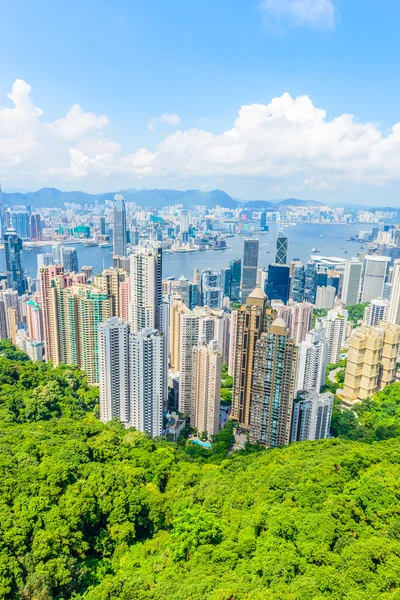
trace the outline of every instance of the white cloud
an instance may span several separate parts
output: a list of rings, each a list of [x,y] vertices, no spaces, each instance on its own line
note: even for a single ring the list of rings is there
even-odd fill
[[[261,5],[265,23],[267,27],[275,28],[285,24],[292,26],[304,26],[319,29],[333,29],[335,22],[335,9],[332,0],[262,0]]]
[[[211,180],[215,182],[222,181],[228,186],[240,178],[252,181],[263,178],[269,190],[277,186],[282,189],[325,191],[331,189],[348,189],[351,184],[384,185],[400,181],[400,123],[396,123],[389,131],[384,132],[376,124],[359,122],[354,116],[346,114],[328,120],[325,110],[316,107],[308,96],[293,98],[286,93],[268,103],[242,106],[232,127],[219,135],[202,127],[177,131],[161,139],[154,150],[144,147],[130,153],[124,152],[116,141],[105,138],[103,130],[108,121],[107,117],[84,112],[79,108],[73,108],[64,116],[50,124],[44,122],[43,111],[34,105],[30,95],[31,90],[28,84],[17,79],[9,96],[14,106],[0,109],[0,179],[33,187],[36,182],[43,181],[61,184],[62,181],[116,178],[130,184],[136,179],[147,180],[150,186],[155,180],[190,186],[194,180],[198,186]]]
[[[97,116],[94,113],[84,112],[78,104],[74,104],[64,117],[61,118],[48,125],[49,130],[57,137],[63,140],[71,140],[80,139],[83,135],[101,130],[110,122],[105,115]]]
[[[160,116],[151,118],[148,123],[148,129],[153,132],[156,131],[158,124],[166,124],[172,126],[179,126],[182,122],[177,114],[162,113]]]

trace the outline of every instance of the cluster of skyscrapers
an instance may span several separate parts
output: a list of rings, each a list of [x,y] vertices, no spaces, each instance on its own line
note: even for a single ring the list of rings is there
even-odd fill
[[[368,397],[395,380],[400,340],[400,261],[380,254],[367,254],[350,260],[313,255],[306,265],[296,258],[288,262],[288,237],[279,226],[274,260],[265,268],[259,268],[259,240],[252,236],[244,240],[242,256],[230,261],[226,268],[194,269],[193,278],[163,278],[163,252],[159,224],[155,221],[153,239],[140,238],[137,230],[128,231],[125,199],[117,194],[112,205],[113,266],[95,275],[90,265],[79,267],[76,247],[55,242],[51,252],[38,255],[37,291],[25,273],[23,262],[23,240],[41,237],[41,221],[29,211],[6,211],[0,201],[0,222],[6,261],[6,275],[0,282],[0,338],[9,337],[33,359],[78,365],[86,372],[89,383],[100,387],[100,418],[105,422],[115,418],[155,437],[166,433],[166,417],[178,412],[199,435],[214,436],[223,424],[220,412],[222,363],[226,363],[233,380],[231,417],[236,420],[240,431],[248,433],[250,440],[271,447],[329,436],[333,396],[323,391],[327,365],[338,363],[343,356],[347,358],[343,397],[350,402]],[[179,244],[183,248],[194,234],[189,211],[179,210]],[[350,322],[347,306],[366,302],[362,326],[354,328]],[[105,236],[105,219],[98,221],[99,236]]]

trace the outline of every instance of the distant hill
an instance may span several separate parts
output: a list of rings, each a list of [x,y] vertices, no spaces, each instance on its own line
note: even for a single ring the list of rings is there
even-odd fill
[[[304,207],[309,206],[311,207],[326,206],[326,205],[320,202],[312,200],[304,200],[292,198],[287,199],[276,202],[278,203],[275,204],[281,207]]]
[[[139,205],[158,208],[179,203],[188,208],[195,205],[204,205],[208,208],[214,208],[219,205],[225,208],[236,208],[239,203],[223,191],[218,189],[207,192],[203,192],[199,190],[189,190],[183,191],[159,189],[151,190],[137,190],[131,189],[99,194],[91,194],[79,191],[64,192],[56,188],[43,188],[34,192],[22,193],[18,192],[10,193],[3,192],[3,203],[10,206],[19,205],[30,205],[34,208],[62,207],[65,202],[70,203],[83,204],[103,203],[107,200],[111,200],[116,193],[123,194],[126,202],[134,202]]]
[[[256,210],[279,210],[279,208],[294,207],[306,207],[308,206],[313,207],[324,206],[324,204],[320,202],[312,200],[304,200],[292,198],[287,199],[273,201],[259,200],[252,200],[244,202],[245,207]]]

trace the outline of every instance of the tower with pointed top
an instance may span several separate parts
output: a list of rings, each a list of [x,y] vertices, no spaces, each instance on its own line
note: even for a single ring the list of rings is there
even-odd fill
[[[127,235],[126,230],[126,211],[124,197],[118,193],[114,198],[113,205],[113,255],[125,257],[126,255],[126,239]]]
[[[252,387],[250,411],[250,438],[253,443],[258,442],[268,447],[275,447],[289,444],[290,438],[290,431],[297,365],[297,349],[294,342],[290,337],[285,323],[282,318],[277,317],[268,328],[267,332],[261,334],[255,345]]]
[[[288,243],[288,236],[284,233],[282,227],[278,231],[276,246],[276,256],[275,263],[278,265],[287,265]]]
[[[232,406],[232,417],[237,420],[241,429],[248,430],[250,423],[250,407],[254,360],[254,355],[256,344],[262,333],[266,332],[274,317],[274,312],[271,308],[267,296],[258,286],[247,296],[246,301],[238,310],[236,320],[236,332],[234,366],[234,376]]]

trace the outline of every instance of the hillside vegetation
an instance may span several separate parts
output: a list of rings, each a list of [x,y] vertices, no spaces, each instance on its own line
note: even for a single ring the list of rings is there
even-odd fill
[[[398,385],[368,408],[368,413],[377,413],[373,419],[364,412],[357,427],[367,428],[375,420],[366,439],[371,442],[336,439],[292,445],[287,448],[263,451],[251,446],[244,452],[228,454],[228,447],[232,442],[231,426],[219,435],[213,451],[156,440],[114,422],[104,425],[97,420],[97,391],[89,387],[83,373],[71,367],[32,363],[5,342],[0,345],[0,597],[5,599],[166,600],[344,600],[398,600],[400,575],[400,440],[396,437],[378,442],[379,422],[385,425],[385,438],[399,433],[389,420],[396,420]]]

